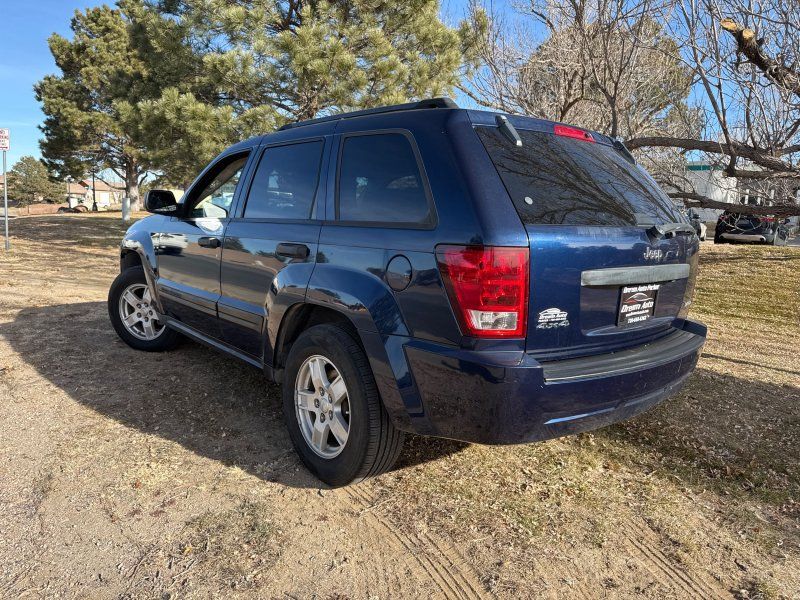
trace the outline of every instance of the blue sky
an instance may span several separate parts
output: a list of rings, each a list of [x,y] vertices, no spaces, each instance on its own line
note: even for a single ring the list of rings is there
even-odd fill
[[[34,96],[33,85],[45,75],[57,72],[46,41],[53,32],[70,37],[69,22],[75,10],[105,3],[97,0],[3,0],[0,4],[0,22],[2,26],[2,40],[0,44],[0,127],[11,129],[11,150],[8,154],[8,169],[23,155],[40,156],[38,142],[42,134],[37,127],[43,121],[43,115]],[[464,14],[467,0],[442,0],[442,15],[449,23]]]
[[[46,42],[53,32],[69,35],[69,23],[75,9],[102,4],[99,0],[84,0],[77,2],[66,0],[3,0],[0,7],[0,21],[2,25],[2,40],[0,44],[0,127],[11,129],[11,150],[8,154],[9,169],[23,155],[40,156],[38,141],[41,135],[37,127],[44,118],[34,96],[33,85],[45,75],[57,71]]]

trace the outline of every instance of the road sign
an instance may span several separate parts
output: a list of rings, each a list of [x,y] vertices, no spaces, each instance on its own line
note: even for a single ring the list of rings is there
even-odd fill
[[[6,153],[10,148],[10,134],[9,129],[3,128],[0,131],[0,151],[2,151],[3,186],[4,224],[4,230],[5,234],[4,238],[6,251],[10,250],[10,245],[8,219],[9,219],[8,211],[7,182],[8,182],[6,168]]]

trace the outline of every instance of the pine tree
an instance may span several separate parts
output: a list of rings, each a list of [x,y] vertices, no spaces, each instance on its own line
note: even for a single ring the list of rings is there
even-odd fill
[[[134,107],[143,102],[160,98],[165,88],[184,78],[194,70],[189,49],[182,53],[180,42],[165,43],[158,50],[148,46],[147,40],[175,34],[165,21],[141,24],[135,19],[153,16],[140,0],[121,0],[116,8],[104,6],[76,12],[71,22],[72,40],[54,33],[48,44],[61,74],[47,76],[34,87],[45,114],[42,130],[46,136],[41,145],[44,161],[54,172],[79,178],[91,171],[110,169],[125,181],[126,193],[137,207],[139,186],[153,165],[142,141]]]
[[[368,107],[449,93],[458,82],[463,66],[471,60],[478,33],[463,23],[458,31],[443,24],[439,18],[439,0],[406,0],[402,2],[379,0],[324,1],[282,0],[201,0],[182,2],[172,1],[160,2],[161,9],[178,17],[186,27],[194,47],[203,49],[204,67],[219,96],[241,114],[254,111],[254,121],[308,119],[324,112]]]
[[[119,0],[115,9],[103,6],[76,12],[71,24],[72,40],[55,35],[50,38],[50,48],[62,74],[48,76],[35,87],[45,113],[43,154],[48,166],[59,173],[79,176],[93,168],[111,168],[126,181],[126,193],[133,199],[148,169],[172,184],[186,185],[215,154],[235,140],[272,130],[284,123],[335,112],[448,94],[473,62],[482,24],[450,28],[439,20],[439,0],[408,0],[400,3],[381,0],[324,1],[304,0]]]
[[[182,31],[183,47],[191,48],[202,63],[197,76],[203,84],[187,91],[169,90],[158,100],[139,105],[139,122],[151,142],[151,151],[173,180],[184,181],[199,171],[212,148],[219,149],[225,142],[269,131],[285,123],[338,112],[449,94],[465,71],[471,67],[485,22],[477,18],[470,27],[463,23],[456,29],[446,26],[439,18],[439,0],[407,0],[399,3],[380,0],[327,1],[283,0],[163,0],[149,5]]]
[[[65,196],[65,187],[51,179],[46,166],[39,160],[31,156],[22,156],[8,174],[8,195],[10,199],[16,201],[21,205],[44,201],[62,201]]]

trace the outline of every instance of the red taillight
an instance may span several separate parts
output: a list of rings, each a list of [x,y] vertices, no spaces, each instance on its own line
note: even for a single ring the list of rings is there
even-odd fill
[[[516,247],[452,246],[439,246],[436,253],[439,266],[450,299],[465,335],[487,338],[504,337],[524,337],[526,329],[528,298],[529,264],[529,249]]]
[[[771,223],[775,221],[775,217],[773,216],[766,216],[760,218],[765,222]]]
[[[572,138],[594,143],[596,141],[590,133],[580,129],[562,125],[555,125],[554,130],[555,135]]]

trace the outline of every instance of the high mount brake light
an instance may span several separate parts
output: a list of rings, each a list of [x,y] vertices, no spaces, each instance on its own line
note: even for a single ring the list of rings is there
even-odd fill
[[[555,135],[565,137],[571,138],[594,143],[595,140],[591,133],[585,131],[580,129],[562,125],[555,125],[554,130]]]
[[[436,254],[440,271],[452,305],[465,335],[482,338],[524,337],[527,323],[529,267],[529,248],[514,247],[455,246],[448,245],[437,247]]]

